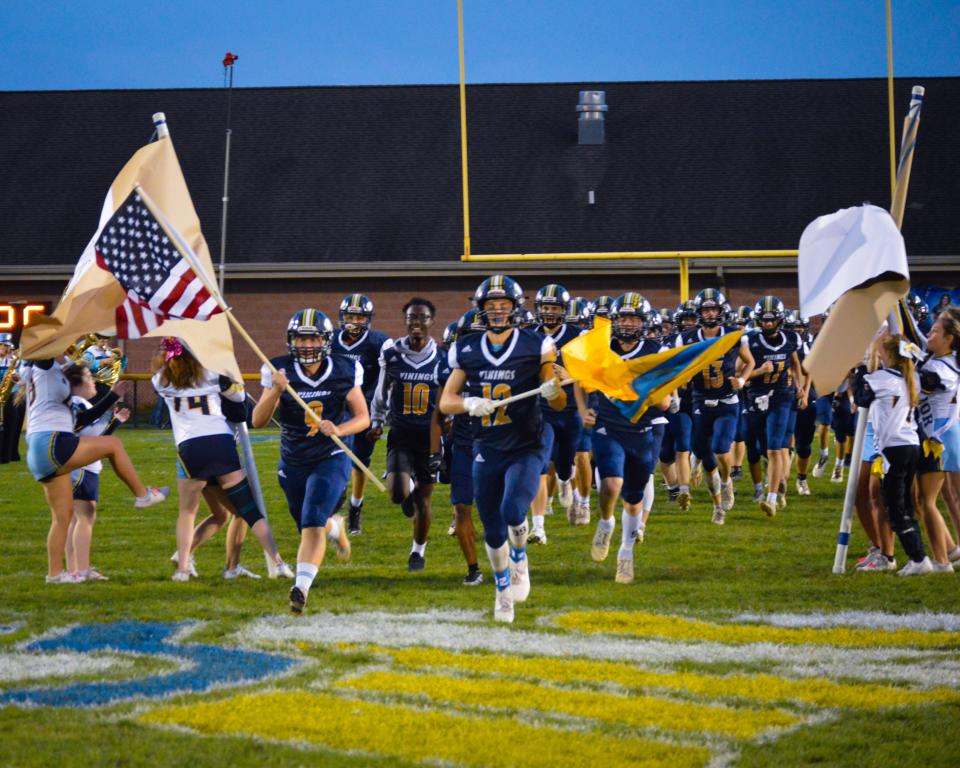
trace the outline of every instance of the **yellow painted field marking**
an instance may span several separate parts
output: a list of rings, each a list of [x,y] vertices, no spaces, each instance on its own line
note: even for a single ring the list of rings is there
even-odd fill
[[[142,715],[139,720],[152,724],[184,726],[202,733],[243,735],[316,744],[337,751],[350,751],[389,756],[415,763],[443,761],[472,768],[503,766],[509,749],[518,763],[530,768],[595,768],[599,766],[627,765],[654,768],[694,768],[705,765],[711,756],[707,749],[674,745],[633,737],[615,738],[595,732],[579,732],[546,725],[537,727],[516,722],[512,718],[448,714],[394,705],[353,700],[323,693],[273,692],[264,694],[235,696],[219,701],[183,706],[167,706]]]
[[[758,643],[787,644],[791,645],[808,644],[844,647],[884,647],[953,648],[960,647],[960,632],[938,631],[929,632],[903,629],[890,630],[855,628],[792,628],[760,625],[724,624],[642,612],[578,611],[557,616],[555,623],[564,629],[595,633],[611,633],[691,641],[735,644]]]
[[[904,706],[960,701],[960,691],[944,688],[922,691],[912,691],[892,686],[867,683],[844,684],[821,678],[794,680],[763,674],[741,674],[717,675],[644,669],[629,663],[546,657],[507,657],[488,654],[461,654],[433,648],[394,649],[376,646],[340,646],[347,650],[363,650],[391,656],[396,662],[409,667],[450,668],[464,671],[561,682],[614,683],[629,688],[654,688],[713,697],[736,697],[765,703],[796,702],[823,707],[871,710]]]
[[[423,695],[436,702],[459,704],[463,702],[485,706],[561,714],[638,727],[653,727],[666,731],[698,734],[711,733],[743,740],[750,739],[767,730],[795,725],[801,718],[782,710],[754,710],[743,708],[732,708],[677,701],[654,697],[555,688],[511,680],[483,678],[458,678],[429,674],[409,674],[383,671],[369,673],[339,681],[336,685],[357,690],[390,694]]]

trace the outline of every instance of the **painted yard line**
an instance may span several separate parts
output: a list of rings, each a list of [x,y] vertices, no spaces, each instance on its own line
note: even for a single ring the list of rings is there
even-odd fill
[[[416,763],[443,761],[472,768],[501,766],[510,761],[510,750],[516,750],[515,761],[529,768],[595,768],[599,765],[621,765],[680,768],[706,765],[711,755],[706,749],[668,744],[641,738],[612,738],[596,732],[584,733],[546,725],[537,727],[501,717],[455,715],[430,710],[349,699],[325,693],[275,692],[256,695],[235,696],[216,702],[184,706],[162,707],[141,716],[140,720],[150,724],[184,726],[208,734],[241,734],[274,740],[287,740],[317,744],[336,751],[347,751],[388,756]]]
[[[96,674],[132,668],[134,663],[130,660],[107,656],[92,656],[80,653],[66,652],[47,654],[20,652],[0,654],[0,682],[4,683],[27,680],[39,680],[47,678],[60,678],[83,674]]]
[[[539,684],[500,679],[453,677],[430,674],[409,674],[378,671],[344,679],[334,685],[360,691],[428,697],[431,701],[459,705],[467,704],[502,709],[528,711],[544,714],[558,714],[642,728],[654,728],[665,733],[701,734],[710,733],[740,740],[749,740],[765,732],[790,727],[802,722],[798,716],[781,710],[754,710],[676,701],[657,697],[564,689]]]
[[[955,614],[922,612],[907,614],[895,614],[879,611],[841,611],[834,613],[797,614],[789,613],[760,614],[756,613],[743,613],[730,617],[729,622],[742,622],[761,623],[781,627],[860,627],[870,629],[890,630],[899,628],[929,632],[939,630],[954,632],[960,631],[960,615]]]
[[[745,675],[741,674],[719,675],[651,670],[623,662],[572,660],[559,660],[547,657],[509,657],[474,654],[457,654],[435,649],[393,649],[361,646],[356,649],[389,655],[394,661],[409,667],[445,668],[477,673],[546,680],[564,683],[611,683],[628,688],[659,689],[712,697],[745,699],[766,703],[794,702],[828,708],[879,709],[901,706],[960,701],[960,692],[944,688],[927,691],[908,691],[897,687],[859,683],[855,685],[837,683],[827,679],[791,680],[765,674]]]
[[[594,611],[574,611],[557,616],[554,624],[565,629],[591,633],[622,634],[678,640],[696,640],[721,642],[727,644],[771,643],[795,645],[827,645],[846,648],[896,647],[913,648],[960,648],[960,632],[933,631],[927,632],[902,629],[887,630],[883,629],[843,628],[775,627],[771,626],[715,623],[696,619],[642,612]]]
[[[340,643],[373,644],[399,648],[428,646],[454,651],[483,650],[508,656],[517,655],[596,658],[627,658],[640,660],[649,666],[690,662],[712,664],[754,664],[778,665],[776,671],[791,675],[872,680],[901,680],[926,685],[960,687],[960,668],[942,661],[943,653],[905,648],[849,648],[840,653],[833,647],[784,645],[765,643],[731,646],[716,642],[690,642],[642,639],[598,634],[552,633],[504,628],[478,616],[475,622],[461,620],[462,612],[435,611],[423,612],[421,620],[411,622],[406,614],[377,611],[345,614],[321,613],[295,619],[259,619],[236,635],[241,642],[277,644],[286,647],[298,641],[319,645]]]

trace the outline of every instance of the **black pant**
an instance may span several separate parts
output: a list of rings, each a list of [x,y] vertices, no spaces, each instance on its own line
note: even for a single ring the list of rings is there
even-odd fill
[[[3,408],[3,425],[0,429],[0,464],[21,460],[19,449],[19,443],[26,407],[22,404],[15,404],[12,398]]]
[[[919,447],[915,445],[905,445],[885,448],[882,453],[890,465],[881,482],[881,490],[889,522],[910,559],[914,561],[924,560],[925,554],[922,538],[915,517],[912,490],[913,482],[916,475],[919,458]]]

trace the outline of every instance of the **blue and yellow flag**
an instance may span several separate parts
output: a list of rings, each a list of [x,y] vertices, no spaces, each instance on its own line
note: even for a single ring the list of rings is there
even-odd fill
[[[585,391],[599,391],[617,401],[617,405],[625,417],[636,423],[651,405],[660,401],[676,388],[683,386],[740,342],[744,331],[738,331],[677,348],[631,360],[624,360],[610,349],[610,323],[597,317],[594,329],[565,345],[562,350],[564,367]]]

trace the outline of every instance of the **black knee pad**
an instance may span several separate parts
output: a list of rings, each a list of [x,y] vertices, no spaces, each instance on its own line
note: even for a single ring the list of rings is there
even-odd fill
[[[239,483],[224,491],[234,508],[236,514],[240,517],[251,527],[264,517],[253,496],[248,480],[244,479]]]

